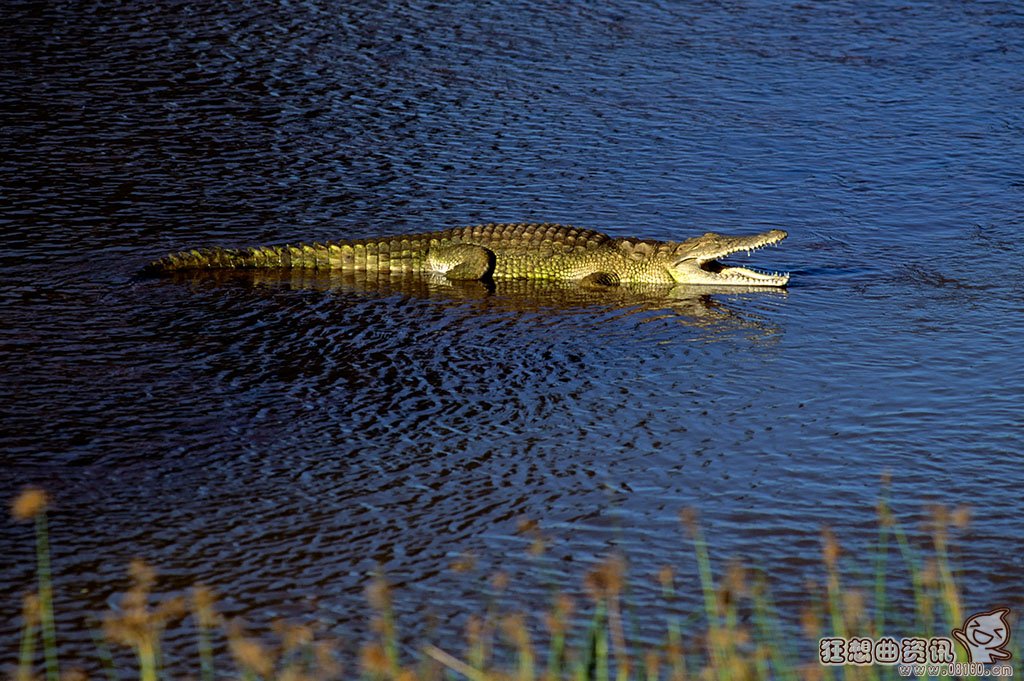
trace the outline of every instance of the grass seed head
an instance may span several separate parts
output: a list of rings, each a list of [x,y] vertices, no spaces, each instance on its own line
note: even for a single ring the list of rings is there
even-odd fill
[[[659,570],[658,579],[663,589],[668,592],[674,591],[674,571],[672,567],[666,565]]]
[[[517,526],[516,531],[520,534],[531,534],[539,531],[539,522],[533,519],[521,518],[517,521]]]
[[[971,511],[969,507],[965,506],[960,506],[953,510],[951,517],[952,524],[959,529],[963,530],[967,528],[970,523]]]
[[[806,637],[810,639],[815,639],[820,636],[822,629],[822,620],[817,610],[809,607],[806,607],[801,610],[800,621],[801,619],[801,627]]]
[[[827,567],[831,572],[836,569],[840,552],[839,544],[833,532],[828,528],[824,528],[822,532],[823,548],[823,559]]]
[[[503,618],[501,622],[502,629],[507,639],[516,646],[519,650],[527,650],[530,646],[529,636],[524,616],[520,613],[514,613]]]
[[[585,584],[592,597],[596,600],[601,600],[607,597],[616,596],[621,593],[624,584],[625,560],[619,555],[609,557],[589,572],[585,579]]]
[[[133,581],[136,588],[145,593],[149,593],[156,581],[156,571],[147,563],[143,559],[136,558],[131,561],[129,565],[129,575]]]
[[[38,595],[35,593],[25,594],[23,601],[22,612],[25,625],[32,627],[37,626],[40,622],[40,603]]]
[[[892,512],[884,500],[879,500],[876,504],[876,510],[879,520],[880,525],[883,527],[891,527],[895,524]]]
[[[738,561],[731,561],[728,567],[724,583],[728,589],[736,595],[744,595],[748,592],[747,583],[747,572],[743,565]]]
[[[378,612],[382,612],[390,610],[391,603],[390,596],[390,588],[386,580],[381,577],[375,577],[366,588],[366,596],[372,608]]]
[[[842,592],[843,610],[843,614],[849,628],[856,631],[856,626],[867,613],[866,604],[866,598],[864,592],[858,589],[849,589]]]
[[[929,589],[934,589],[938,588],[940,581],[938,564],[933,558],[929,557],[924,560],[920,575],[922,585]]]
[[[466,552],[462,554],[451,563],[451,569],[456,572],[461,573],[469,572],[475,568],[476,564],[476,556],[471,552]]]
[[[936,528],[946,528],[950,523],[950,512],[947,506],[937,504],[930,507],[933,523]]]
[[[502,592],[508,587],[510,579],[507,573],[502,571],[498,571],[493,574],[490,580],[491,585],[494,590],[498,592]]]
[[[281,638],[281,644],[285,652],[291,652],[297,650],[302,649],[311,644],[314,639],[314,631],[309,625],[294,624],[282,621],[275,622],[274,627]]]
[[[367,643],[362,649],[361,658],[361,664],[364,672],[371,676],[384,676],[390,673],[390,667],[387,654],[382,645],[376,642]]]
[[[213,628],[216,624],[217,618],[215,609],[216,597],[213,591],[200,583],[192,588],[192,607],[198,622],[201,627],[207,629]]]
[[[699,516],[697,510],[693,507],[687,507],[680,512],[680,519],[685,528],[690,532],[691,536],[696,536],[699,530]]]
[[[34,487],[29,487],[22,491],[12,504],[12,515],[15,520],[20,521],[32,520],[41,513],[44,513],[49,503],[48,495],[42,490]]]
[[[273,658],[264,646],[255,640],[247,637],[243,634],[241,624],[236,621],[228,629],[228,645],[230,653],[240,668],[244,670],[249,670],[258,676],[269,677],[273,672],[275,663]]]
[[[119,615],[108,615],[103,621],[103,631],[106,638],[113,643],[130,647],[151,647],[155,644],[153,630],[145,613],[135,612],[126,612]]]
[[[331,678],[341,676],[342,668],[337,658],[337,647],[330,641],[317,641],[312,645],[313,655],[318,669],[321,673],[322,677]]]
[[[571,598],[564,594],[559,594],[555,596],[553,607],[550,612],[546,613],[545,622],[547,627],[552,635],[561,634],[565,634],[568,630],[568,621],[572,613],[574,604]]]

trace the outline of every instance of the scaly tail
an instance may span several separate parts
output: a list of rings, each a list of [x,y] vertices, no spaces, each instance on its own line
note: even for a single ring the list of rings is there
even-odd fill
[[[144,269],[144,273],[155,274],[184,270],[207,269],[249,269],[304,268],[316,269],[321,261],[324,269],[328,268],[330,261],[330,246],[321,244],[312,245],[255,247],[235,249],[217,247],[186,251],[172,254],[151,263]],[[338,251],[340,262],[340,247]]]
[[[415,271],[426,256],[428,244],[414,237],[391,240],[338,242],[244,248],[224,248],[218,247],[178,252],[155,261],[143,268],[141,275],[150,276],[185,270],[228,269],[305,269],[319,271]]]

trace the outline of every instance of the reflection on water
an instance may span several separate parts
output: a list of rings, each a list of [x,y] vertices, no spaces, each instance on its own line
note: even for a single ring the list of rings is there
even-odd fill
[[[774,296],[784,300],[785,290],[759,287],[666,285],[632,283],[613,286],[589,286],[573,282],[518,280],[488,281],[453,281],[441,276],[411,274],[378,276],[375,272],[324,272],[296,269],[292,270],[214,270],[199,272],[177,272],[162,278],[177,284],[195,284],[234,285],[268,290],[289,289],[306,289],[348,296],[358,295],[385,298],[400,296],[451,302],[469,308],[472,313],[525,312],[557,314],[559,324],[574,311],[582,315],[603,314],[618,311],[623,315],[660,313],[662,318],[675,317],[682,323],[703,329],[711,339],[716,324],[734,330],[745,328],[767,336],[780,332],[767,320],[745,315],[719,300],[719,296],[742,297],[746,295]]]

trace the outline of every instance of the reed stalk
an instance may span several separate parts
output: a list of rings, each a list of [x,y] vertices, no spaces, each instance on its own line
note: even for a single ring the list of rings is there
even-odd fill
[[[38,628],[39,610],[38,595],[30,594],[24,598],[22,613],[23,622],[20,641],[19,660],[16,676],[17,681],[31,681],[35,648],[36,632]]]
[[[565,594],[555,594],[547,614],[547,650],[534,648],[533,618],[521,613],[503,615],[492,593],[483,614],[470,616],[464,660],[432,645],[424,646],[418,662],[404,667],[390,588],[380,575],[367,588],[376,634],[363,650],[362,677],[384,681],[438,681],[460,677],[475,681],[629,681],[758,679],[782,681],[833,679],[837,673],[848,681],[896,678],[893,668],[845,666],[834,668],[802,663],[788,643],[793,637],[771,597],[768,576],[732,561],[723,575],[715,574],[706,537],[693,511],[681,516],[691,538],[697,566],[701,603],[692,617],[680,619],[674,572],[666,567],[659,575],[663,599],[672,611],[665,622],[664,645],[656,648],[639,642],[640,627],[625,629],[623,613],[632,614],[623,558],[612,555],[589,572],[584,582],[592,609],[589,619],[572,619],[573,603]],[[931,545],[920,554],[894,518],[884,495],[878,505],[880,528],[867,570],[861,572],[840,556],[838,539],[827,529],[821,534],[825,589],[813,587],[803,629],[814,651],[820,635],[881,637],[893,624],[887,616],[889,582],[899,562],[889,557],[888,543],[894,540],[910,577],[917,630],[904,634],[929,637],[938,621],[947,630],[962,623],[963,611],[951,546],[951,528],[966,526],[967,512],[934,510]],[[213,593],[201,586],[192,591],[190,610],[196,623],[199,681],[216,681],[214,637],[224,634],[236,668],[229,675],[249,681],[327,681],[341,674],[327,642],[316,641],[312,625],[274,625],[283,642],[276,647],[243,635],[240,623],[225,623],[216,611]],[[134,650],[139,681],[161,681],[168,672],[162,659],[161,641],[167,627],[185,617],[189,610],[180,596],[159,601],[153,595],[156,573],[139,560],[131,565],[133,585],[103,625],[106,638]],[[41,640],[46,681],[59,672],[45,495],[36,492],[15,504],[15,518],[35,520],[37,591],[25,599],[15,681],[32,681]],[[120,678],[104,639],[95,641],[109,681]],[[704,641],[704,648],[687,660],[684,640]],[[495,592],[505,591],[508,579],[501,572],[491,580]],[[1023,637],[1014,637],[1016,660],[1020,660]]]
[[[57,641],[53,605],[53,590],[47,515],[45,510],[37,514],[35,521],[36,525],[37,547],[37,566],[40,609],[40,616],[46,675],[47,681],[60,681]]]

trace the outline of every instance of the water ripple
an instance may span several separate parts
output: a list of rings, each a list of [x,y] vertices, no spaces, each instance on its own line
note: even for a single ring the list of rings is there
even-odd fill
[[[314,617],[339,636],[359,636],[365,579],[381,565],[399,586],[399,619],[415,632],[425,606],[463,613],[480,602],[480,581],[499,567],[513,576],[517,604],[540,607],[548,595],[539,573],[572,590],[585,567],[612,548],[630,555],[640,609],[658,598],[644,581],[666,562],[694,572],[675,514],[698,506],[718,555],[742,554],[773,568],[780,604],[799,607],[805,581],[817,574],[819,525],[833,525],[855,555],[872,541],[873,508],[883,470],[893,474],[893,497],[914,538],[926,505],[999,502],[965,535],[964,585],[976,598],[1018,598],[1024,566],[1004,541],[1024,536],[1019,493],[1022,245],[1024,17],[1013,3],[947,4],[618,3],[613,7],[548,3],[250,4],[104,1],[87,7],[69,2],[3,4],[4,25],[0,123],[0,396],[0,493],[7,499],[27,481],[46,485],[57,499],[53,525],[62,631],[87,650],[83,614],[106,609],[128,559],[139,554],[160,566],[167,593],[202,579],[222,591],[230,615]],[[705,231],[789,230],[785,248],[757,253],[756,264],[794,271],[789,292],[610,291],[508,284],[494,288],[291,274],[198,276],[132,283],[141,264],[182,247],[328,240],[509,220],[561,221],[623,235],[676,239]],[[31,584],[31,547],[25,526],[0,525],[2,612],[17,610],[16,594]],[[553,538],[547,555],[531,558],[515,521],[536,519]],[[450,562],[467,551],[478,555],[477,573],[452,573]],[[13,620],[0,617],[0,642],[16,636]]]

